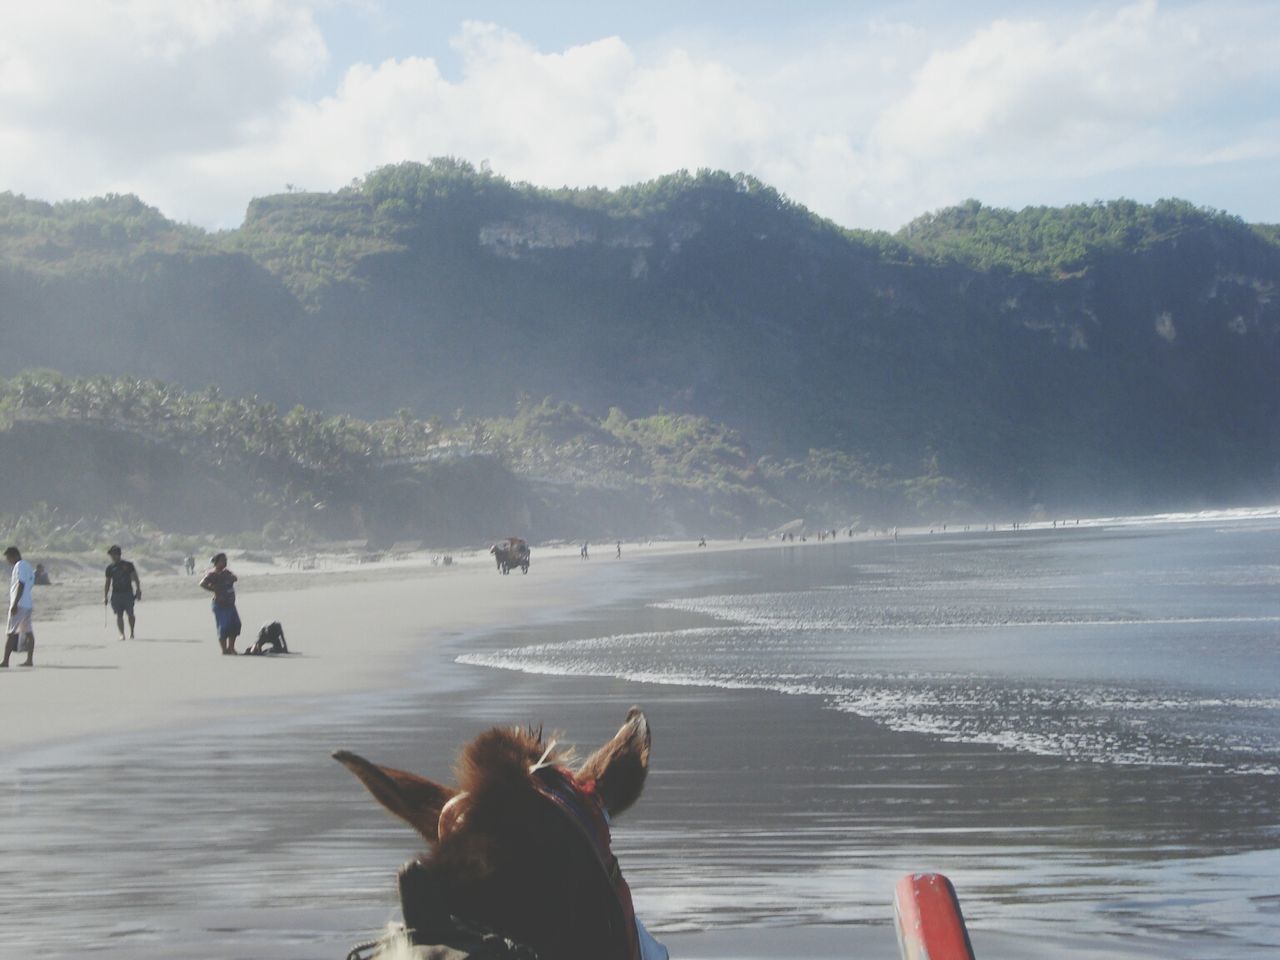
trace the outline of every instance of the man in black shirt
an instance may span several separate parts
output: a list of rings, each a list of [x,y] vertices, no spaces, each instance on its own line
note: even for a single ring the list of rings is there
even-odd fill
[[[142,598],[141,583],[134,564],[121,558],[121,548],[117,545],[112,545],[107,551],[113,562],[106,567],[106,580],[104,588],[104,605],[109,602],[116,615],[119,639],[124,640],[124,619],[127,614],[129,628],[129,638],[134,639],[135,618],[134,603]]]

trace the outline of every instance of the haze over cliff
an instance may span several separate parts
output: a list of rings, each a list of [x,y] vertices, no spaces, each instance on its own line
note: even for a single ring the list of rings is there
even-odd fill
[[[853,512],[868,489],[891,482],[932,487],[937,496],[877,503],[876,519],[920,511],[1144,509],[1263,501],[1280,491],[1280,317],[1277,230],[1177,200],[1145,206],[1126,201],[1012,212],[970,203],[921,217],[895,234],[848,231],[818,218],[753,178],[717,172],[680,173],[619,191],[533,189],[452,159],[381,168],[335,194],[288,193],[255,200],[238,230],[214,234],[170,222],[139,198],[119,196],[56,205],[0,194],[0,374],[45,366],[73,376],[153,378],[194,391],[216,383],[223,394],[377,420],[394,415],[451,426],[542,409],[567,401],[584,432],[661,415],[687,415],[730,433],[746,466],[825,463],[824,485],[849,480],[839,509]],[[528,436],[510,434],[505,463],[532,463]],[[589,456],[577,478],[589,482]]]

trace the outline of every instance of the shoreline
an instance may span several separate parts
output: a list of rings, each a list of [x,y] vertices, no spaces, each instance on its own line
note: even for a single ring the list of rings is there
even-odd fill
[[[137,604],[137,639],[119,641],[114,616],[101,602],[102,581],[85,576],[37,589],[35,622],[35,668],[22,668],[17,654],[0,674],[0,759],[86,739],[189,726],[233,715],[266,717],[302,702],[355,693],[400,690],[415,682],[425,656],[461,633],[502,628],[562,609],[590,606],[593,575],[635,559],[780,546],[776,541],[709,541],[703,549],[690,542],[623,543],[623,559],[615,558],[615,544],[604,545],[589,562],[580,560],[577,545],[536,549],[530,574],[498,575],[489,554],[477,551],[455,555],[452,565],[433,564],[429,553],[371,563],[344,563],[334,557],[324,568],[302,571],[232,558],[230,568],[237,573],[237,606],[245,628],[236,647],[241,652],[254,641],[260,623],[282,621],[291,652],[288,656],[224,657],[218,653],[208,597],[198,586],[199,575],[143,573],[143,600]]]
[[[165,956],[184,945],[199,955],[253,955],[276,960],[336,954],[395,916],[394,871],[419,846],[327,757],[338,746],[397,767],[441,777],[464,740],[493,723],[547,721],[587,748],[610,735],[630,703],[644,705],[657,731],[656,765],[644,798],[615,837],[642,916],[678,956],[707,960],[787,954],[893,956],[892,883],[902,872],[938,868],[956,882],[979,956],[1137,957],[1160,941],[1160,927],[1144,928],[1131,944],[1111,931],[1100,940],[1026,923],[1028,905],[1008,889],[1046,869],[1006,819],[992,819],[981,781],[964,780],[968,764],[1010,772],[1012,791],[1056,799],[1090,771],[1042,757],[982,760],[988,749],[884,730],[871,720],[833,719],[821,703],[759,690],[694,690],[645,681],[516,673],[454,663],[458,651],[606,632],[639,619],[645,598],[702,575],[754,565],[742,557],[701,564],[699,554],[834,544],[810,539],[807,544],[754,541],[626,545],[620,562],[611,544],[579,562],[576,546],[536,549],[530,575],[499,576],[486,553],[465,554],[448,568],[420,560],[315,571],[261,573],[232,562],[246,582],[239,604],[246,625],[280,617],[296,655],[224,659],[217,654],[207,599],[186,577],[145,577],[139,641],[118,643],[95,605],[68,603],[57,619],[37,624],[37,662],[50,693],[35,696],[38,671],[0,673],[0,769],[12,773],[6,841],[15,873],[35,880],[36,894],[19,883],[0,903],[16,921],[0,927],[0,945],[31,950],[37,936],[16,918],[50,908],[52,895],[78,903],[75,924],[43,945],[50,956],[74,956],[87,936],[106,957]],[[1092,894],[1100,904],[1122,893],[1138,902],[1162,892],[1154,871],[1183,873],[1182,890],[1205,868],[1202,861],[1098,862]],[[934,829],[932,799],[956,790],[968,815],[962,837]],[[1242,888],[1269,871],[1270,856],[1217,868]],[[1116,796],[1150,796],[1140,770],[1098,772],[1099,782],[1123,779]],[[260,902],[270,878],[297,877],[302,897],[276,887]],[[1196,957],[1209,934],[1202,934],[1164,955]],[[758,792],[761,757],[775,758],[768,787]],[[1080,857],[1069,843],[1044,849],[1054,856]],[[146,635],[166,622],[176,625],[171,634]],[[865,831],[869,824],[890,828],[884,838]]]
[[[103,581],[87,574],[36,589],[36,667],[22,668],[17,654],[7,670],[0,670],[0,757],[82,738],[190,725],[236,712],[265,717],[299,701],[343,694],[406,688],[411,669],[450,638],[465,632],[497,630],[560,609],[590,607],[592,576],[635,560],[765,549],[820,548],[866,542],[1011,535],[1021,531],[1095,529],[1102,527],[1280,519],[1280,505],[1141,517],[1083,518],[1070,524],[1042,521],[979,528],[959,526],[902,528],[893,534],[869,531],[800,540],[760,539],[623,542],[621,559],[615,542],[597,544],[590,560],[582,561],[577,543],[535,546],[530,574],[498,575],[486,550],[457,551],[448,567],[440,562],[441,552],[423,551],[366,563],[350,556],[319,556],[310,570],[262,560],[255,552],[227,550],[237,576],[238,609],[245,628],[237,647],[242,651],[254,641],[258,625],[277,619],[284,625],[291,652],[287,657],[220,657],[206,596],[198,587],[199,574],[142,571],[144,600],[137,605],[138,639],[118,641],[113,618],[100,602]]]

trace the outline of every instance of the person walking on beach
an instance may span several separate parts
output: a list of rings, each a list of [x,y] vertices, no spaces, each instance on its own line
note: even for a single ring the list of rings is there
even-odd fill
[[[135,623],[134,602],[142,600],[142,591],[139,577],[134,563],[122,559],[122,551],[120,546],[112,545],[107,552],[112,561],[105,569],[104,606],[109,602],[116,617],[119,641],[125,640],[124,621],[127,615],[129,627],[129,639],[134,639]]]
[[[12,566],[9,599],[9,611],[4,652],[0,667],[8,667],[11,654],[22,649],[28,654],[22,666],[32,666],[35,641],[32,626],[34,571],[30,564],[23,560],[17,546],[9,546],[4,553],[4,557]],[[19,640],[23,643],[20,649]]]
[[[221,552],[210,558],[214,568],[206,572],[199,586],[213,594],[212,608],[218,632],[218,641],[223,654],[236,655],[235,643],[242,629],[241,621],[237,612],[234,585],[238,578],[227,567],[227,555]]]

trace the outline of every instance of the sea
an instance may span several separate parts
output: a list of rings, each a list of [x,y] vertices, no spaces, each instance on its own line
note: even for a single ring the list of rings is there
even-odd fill
[[[646,795],[615,826],[615,847],[648,928],[671,945],[673,957],[894,956],[892,888],[905,873],[939,870],[955,883],[977,957],[1240,958],[1280,954],[1280,509],[951,529],[913,536],[833,539],[647,558],[605,555],[583,562],[593,601],[504,628],[454,636],[424,657],[411,689],[309,702],[269,720],[92,740],[1,761],[0,956],[333,958],[396,917],[394,869],[414,851],[413,836],[389,818],[371,815],[371,801],[326,754],[339,746],[445,777],[452,747],[491,722],[544,722],[588,749],[614,732],[631,702],[644,706],[655,735]]]

